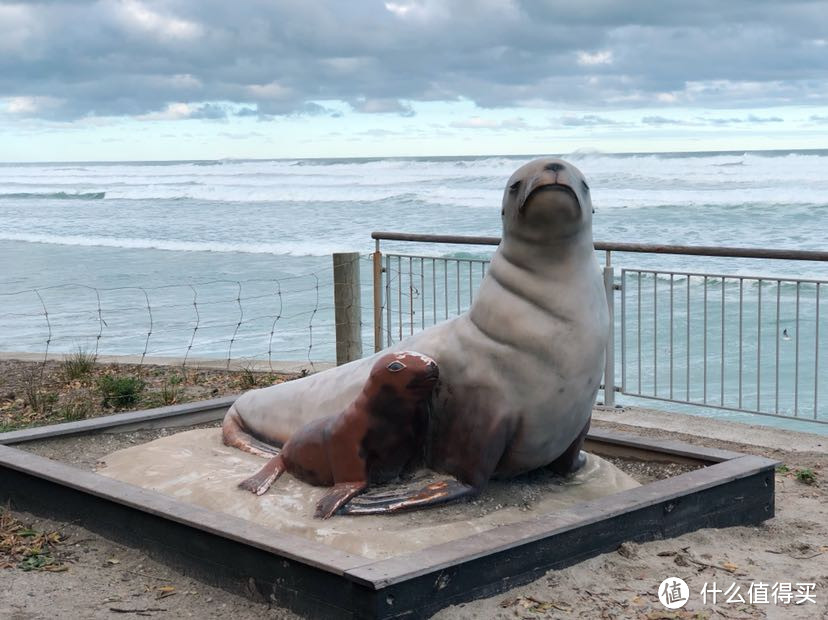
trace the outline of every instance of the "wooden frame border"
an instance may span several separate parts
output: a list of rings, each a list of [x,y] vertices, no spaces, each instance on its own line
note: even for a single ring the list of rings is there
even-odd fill
[[[78,523],[107,537],[142,549],[208,582],[318,618],[425,618],[443,607],[497,593],[539,577],[549,569],[560,568],[617,548],[621,543],[676,536],[700,528],[755,524],[774,516],[774,461],[766,458],[593,429],[587,439],[589,449],[600,454],[706,465],[693,471],[551,513],[390,559],[373,560],[269,529],[232,516],[179,502],[170,497],[34,455],[7,445],[66,435],[193,424],[221,419],[234,397],[219,399],[0,434],[0,502],[10,502],[14,508]]]

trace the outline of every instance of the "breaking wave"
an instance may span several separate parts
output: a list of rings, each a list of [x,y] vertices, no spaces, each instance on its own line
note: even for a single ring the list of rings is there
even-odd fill
[[[48,192],[45,193],[35,192],[0,193],[0,199],[41,199],[64,200],[100,200],[105,198],[106,192]]]

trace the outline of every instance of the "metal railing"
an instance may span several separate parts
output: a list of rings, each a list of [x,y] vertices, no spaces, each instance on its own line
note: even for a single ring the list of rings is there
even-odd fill
[[[624,267],[617,278],[612,252],[752,259],[828,262],[828,252],[748,248],[660,245],[596,242],[595,250],[604,253],[603,279],[611,318],[611,330],[604,372],[604,404],[614,406],[616,392],[634,397],[764,415],[828,423],[828,407],[822,395],[828,384],[820,358],[828,333],[821,297],[828,281],[820,279]],[[442,257],[381,252],[381,241],[497,246],[500,238],[374,232],[375,250],[373,255],[374,341],[376,351],[442,320],[458,315],[470,306],[489,263],[486,257]],[[616,312],[616,296],[620,296],[620,312]],[[620,366],[620,378],[616,373],[616,361]]]

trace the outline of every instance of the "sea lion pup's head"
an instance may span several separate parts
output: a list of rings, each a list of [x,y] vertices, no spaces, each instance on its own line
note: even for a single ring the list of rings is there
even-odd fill
[[[504,237],[511,236],[533,243],[552,243],[574,237],[584,231],[591,231],[592,205],[588,186],[581,172],[573,165],[559,159],[541,157],[518,168],[508,180],[502,202],[502,214]]]
[[[370,375],[370,381],[384,388],[391,388],[399,397],[417,400],[422,400],[428,397],[434,388],[439,377],[439,371],[436,362],[431,358],[421,353],[413,351],[402,351],[389,353],[381,356],[372,368]]]

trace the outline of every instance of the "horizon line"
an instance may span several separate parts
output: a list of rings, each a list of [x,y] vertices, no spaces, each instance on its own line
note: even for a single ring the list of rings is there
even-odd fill
[[[556,154],[544,153],[501,153],[479,154],[416,155],[386,155],[346,157],[342,156],[284,157],[226,157],[199,159],[134,159],[112,160],[46,160],[42,161],[30,160],[21,161],[7,160],[0,160],[0,165],[103,164],[167,164],[209,162],[255,162],[278,161],[360,161],[406,159],[483,159],[499,157],[514,158],[532,158],[554,156],[564,158],[575,155],[622,156],[657,155],[681,155],[694,154],[717,155],[734,155],[752,153],[791,153],[828,152],[828,148],[773,148],[767,149],[678,150],[664,151],[605,151],[597,149],[578,149],[569,152]]]

